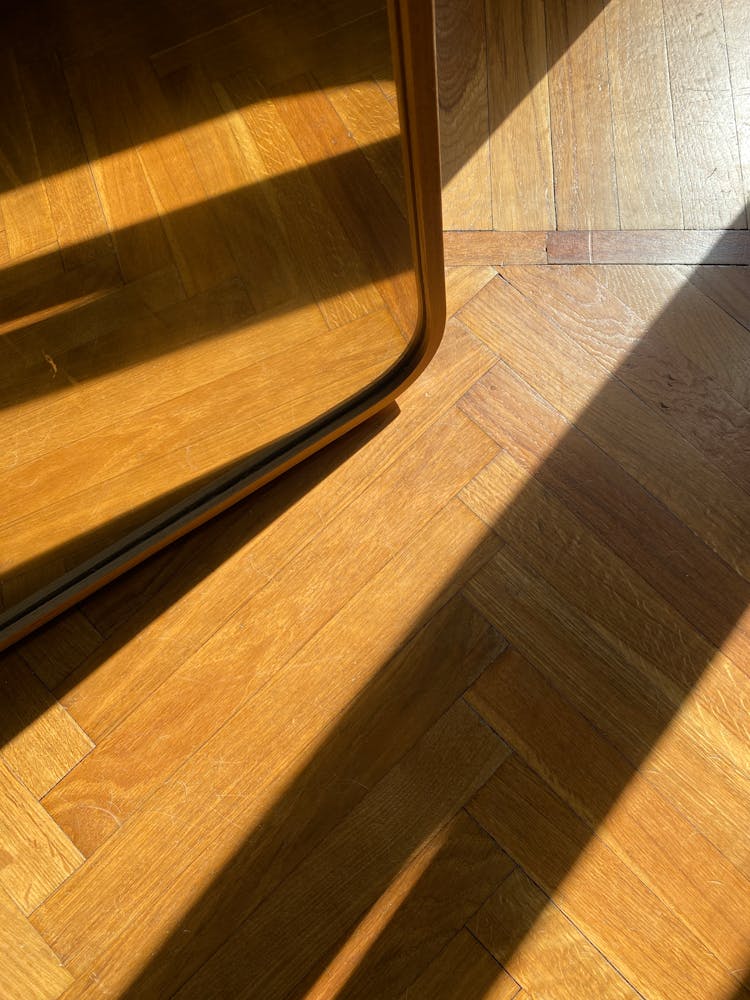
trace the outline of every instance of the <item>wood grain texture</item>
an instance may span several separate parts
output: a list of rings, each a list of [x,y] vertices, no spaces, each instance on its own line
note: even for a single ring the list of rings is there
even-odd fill
[[[508,970],[513,978],[533,996],[543,996],[555,1000],[572,1000],[588,993],[609,1000],[632,1000],[639,995],[578,929],[520,869],[516,869],[473,918],[469,926],[478,939]],[[524,929],[532,926],[531,932],[524,935]]]
[[[42,684],[18,655],[12,653],[4,660],[0,674],[0,685],[3,701],[3,713],[0,727],[1,757],[35,798],[40,798],[86,756],[93,747],[92,742]]]
[[[716,550],[727,562],[747,578],[750,571],[745,547],[740,540],[746,537],[750,514],[746,493],[737,488],[708,461],[663,422],[652,417],[651,411],[616,379],[609,379],[606,368],[550,321],[528,300],[498,278],[486,286],[459,314],[464,322],[502,356],[536,391],[579,427]],[[677,485],[689,477],[693,488],[687,492]]]
[[[602,0],[560,0],[546,6],[550,105],[557,227],[561,229],[618,229],[620,225],[610,91]]]
[[[34,931],[4,890],[0,888],[0,989],[4,998],[8,1000],[56,1000],[71,982],[72,978],[40,936]]]
[[[485,6],[483,0],[439,0],[436,4],[436,22],[440,111],[441,157],[443,176],[443,205],[444,225],[446,229],[493,229],[491,169],[488,141],[492,131],[487,116],[488,89],[487,74],[487,43],[485,35]]]
[[[21,783],[4,762],[0,760],[0,784],[3,806],[0,822],[0,838],[3,864],[0,870],[0,886],[12,899],[23,914],[28,915],[60,885],[80,864],[83,859],[80,853],[49,817],[30,792]]]
[[[471,804],[470,811],[547,894],[554,892],[558,906],[584,933],[593,945],[611,957],[626,979],[639,992],[655,998],[734,995],[741,984],[701,947],[695,937],[639,880],[598,837],[588,837],[574,813],[520,759],[513,757],[502,767]],[[571,855],[576,859],[575,878],[567,878]],[[660,943],[658,950],[650,946],[656,938]]]
[[[705,5],[695,1],[664,0],[664,13],[681,183],[685,228],[748,228],[740,161],[722,7],[720,3]]]
[[[742,967],[748,951],[748,881],[689,822],[650,786],[647,776],[637,773],[594,728],[570,707],[526,660],[514,651],[504,655],[475,685],[468,699],[502,737],[534,767],[618,855],[634,869],[649,888],[679,916],[730,973]],[[685,845],[679,855],[663,849],[664,838]],[[523,985],[531,985],[511,964],[510,971]]]
[[[544,230],[556,228],[555,187],[553,171],[545,25],[545,5],[543,0],[515,0],[509,3],[491,3],[485,6],[488,52],[489,119],[492,178],[492,226],[498,230]],[[467,220],[461,228],[483,228]]]
[[[513,1000],[519,993],[520,987],[501,967],[469,931],[461,930],[436,959],[432,961],[416,982],[402,995],[401,1000],[448,1000],[459,996],[468,1000]]]
[[[620,224],[623,230],[646,229],[685,229],[680,191],[680,180],[665,36],[664,14],[661,0],[615,0],[606,4],[604,15],[612,106],[612,115]]]

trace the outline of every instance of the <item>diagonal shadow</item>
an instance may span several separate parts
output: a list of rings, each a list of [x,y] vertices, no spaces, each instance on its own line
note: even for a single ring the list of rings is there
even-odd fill
[[[406,829],[399,815],[368,815],[361,803],[388,801],[382,790],[392,768],[400,763],[418,800],[430,798],[420,760],[411,753],[427,725],[437,725],[464,688],[432,690],[437,663],[452,680],[454,663],[446,653],[447,643],[473,614],[455,593],[495,554],[491,545],[448,584],[418,620],[405,623],[401,648],[361,691],[305,762],[302,749],[295,779],[270,789],[272,801],[229,863],[194,904],[159,951],[120,995],[129,997],[170,996],[303,996],[334,956],[351,929],[420,847],[452,819],[451,811],[423,809]],[[608,463],[592,433],[601,413],[617,412],[624,386],[639,372],[642,384],[656,385],[668,406],[675,385],[665,380],[660,360],[674,333],[669,312],[681,313],[677,300],[638,344],[533,475],[553,494],[576,504],[576,514],[611,547],[620,541],[612,526],[632,524],[631,498],[637,494],[647,516],[639,518],[638,571],[698,630],[718,646],[732,634],[746,607],[746,579],[701,540],[689,540],[681,520],[637,482],[639,470]],[[665,649],[663,660],[640,654],[637,686],[628,688],[627,705],[638,720],[637,739],[624,747],[613,728],[605,733],[633,768],[644,762],[711,664],[675,634],[674,649]],[[394,918],[335,994],[347,998],[378,995],[372,969],[396,949],[388,929],[402,927]],[[610,785],[604,798],[597,794],[584,804],[586,834],[564,845],[563,870],[571,870],[623,788]],[[491,529],[511,546],[517,526],[539,517],[539,501],[534,486],[526,485]],[[363,884],[356,869],[341,869],[339,848],[351,813],[359,818],[357,851],[361,856],[383,858],[383,842],[390,846],[381,866],[369,870]],[[603,655],[582,661],[600,690],[618,673],[637,669],[621,650],[605,643]],[[596,484],[602,481],[602,462],[625,488],[621,494],[608,492],[610,523],[597,518]],[[674,483],[673,503],[695,486],[690,460],[695,452],[685,451],[681,481]],[[537,663],[566,700],[577,702],[565,676]],[[709,427],[700,442],[700,452],[711,456],[712,433],[717,454],[722,453],[721,428]],[[580,581],[581,593],[605,585],[594,567]],[[424,945],[423,957],[437,955],[447,940],[437,935]],[[121,929],[137,941],[138,912],[130,912]],[[224,520],[206,527],[205,546],[217,544]],[[394,982],[407,989],[409,973],[394,960]],[[727,599],[718,600],[706,578],[727,583]],[[682,554],[679,590],[675,572],[666,572],[676,553]],[[250,515],[250,503],[225,516],[241,519]],[[393,704],[407,706],[394,728]],[[518,943],[534,926],[530,920],[515,936]],[[420,880],[402,905],[419,898]],[[747,984],[737,980],[736,998],[747,994]],[[480,643],[459,647],[458,661]],[[609,593],[628,612],[627,596]],[[564,630],[565,622],[549,618],[550,628]],[[284,489],[284,479],[269,489],[268,496]],[[723,498],[704,498],[721,506]],[[307,467],[326,461],[322,455]]]
[[[422,736],[456,724],[454,702],[496,655],[490,638],[478,630],[475,613],[457,594],[475,574],[492,573],[496,535],[512,550],[520,527],[552,517],[539,502],[539,485],[569,506],[594,536],[629,562],[709,643],[690,643],[678,628],[658,655],[633,632],[620,641],[607,632],[597,601],[588,606],[585,595],[605,588],[615,622],[632,613],[630,594],[613,588],[596,561],[560,598],[598,639],[598,647],[586,650],[570,622],[555,616],[554,606],[537,608],[540,627],[561,636],[577,663],[578,684],[593,693],[583,698],[569,671],[534,655],[534,665],[565,701],[584,713],[624,764],[576,804],[578,836],[560,841],[556,877],[541,880],[549,895],[585,852],[590,839],[626,787],[617,777],[642,765],[700,683],[712,661],[704,654],[732,636],[749,603],[750,583],[676,517],[687,482],[699,489],[693,465],[712,453],[710,436],[692,444],[689,420],[680,430],[686,441],[678,456],[663,456],[679,473],[669,507],[645,488],[637,465],[627,469],[608,457],[595,436],[603,414],[620,411],[623,393],[633,393],[635,371],[646,403],[658,412],[686,387],[676,367],[666,379],[662,360],[684,328],[683,290],[626,357],[490,528],[487,541],[415,621],[403,622],[401,648],[370,677],[331,726],[321,717],[317,736],[295,748],[295,716],[303,710],[295,694],[295,674],[279,663],[279,698],[268,746],[290,747],[276,769],[255,765],[243,788],[242,801],[259,803],[229,812],[213,806],[216,829],[247,814],[256,817],[227,864],[185,912],[179,903],[192,879],[191,869],[172,869],[165,881],[163,911],[173,913],[175,930],[119,995],[125,997],[306,996],[345,943],[351,931],[426,843],[451,822],[455,809],[434,801]],[[420,910],[420,892],[453,849],[449,838],[335,991],[338,998],[400,996],[414,976],[411,953],[398,954],[406,923]],[[260,707],[272,688],[260,688],[242,711],[248,748],[261,747],[270,722]],[[441,927],[419,945],[422,964],[439,953],[457,928]],[[137,909],[121,922],[117,948],[137,948],[140,915]],[[541,564],[523,570],[552,594],[559,583]],[[478,866],[489,895],[505,874]],[[547,872],[543,855],[515,857],[535,876],[534,865]],[[390,977],[384,994],[373,976],[386,958]],[[144,859],[144,872],[132,872],[129,892],[154,873]],[[626,710],[631,733],[617,727],[613,706]],[[222,537],[221,520],[206,529],[207,547]],[[517,945],[533,929],[533,915],[513,936]],[[735,766],[717,747],[718,769]],[[720,425],[711,425],[718,454],[722,447]],[[252,512],[249,506],[231,513],[237,523]],[[612,704],[596,700],[611,687]],[[412,804],[395,794],[408,787]],[[512,317],[496,316],[498,331]],[[737,978],[736,998],[748,993]],[[267,491],[285,490],[285,479]],[[743,539],[734,539],[740,559]],[[733,539],[725,535],[725,556]]]

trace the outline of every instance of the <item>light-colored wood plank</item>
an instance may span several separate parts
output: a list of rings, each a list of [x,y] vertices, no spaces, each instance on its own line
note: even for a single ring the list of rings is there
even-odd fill
[[[532,302],[499,278],[489,283],[460,313],[460,318],[556,409],[571,420],[709,544],[744,577],[750,580],[750,562],[743,540],[750,531],[750,507],[749,498],[662,421],[656,421],[650,410],[617,380],[611,378],[606,368],[542,315]],[[689,479],[691,491],[682,487]]]
[[[748,720],[739,718],[726,706],[726,689],[733,690],[732,698],[739,703],[750,697],[750,677],[699,635],[622,560],[584,528],[580,520],[540,486],[507,454],[503,452],[461,492],[461,497],[519,553],[525,565],[548,581],[580,616],[582,628],[591,629],[586,641],[605,655],[616,655],[623,667],[656,684],[675,713],[681,709],[685,723],[695,729],[695,740],[706,747],[715,746],[717,755],[740,771],[747,765]],[[579,583],[584,571],[590,584],[584,591]]]
[[[744,185],[745,208],[747,213],[750,202],[750,12],[743,0],[722,0],[722,6],[728,62],[739,148],[740,164]]]
[[[519,995],[519,986],[470,932],[464,929],[457,934],[443,951],[427,968],[419,978],[402,995],[401,1000],[454,1000],[459,997],[463,1000],[512,1000]]]
[[[0,690],[2,690],[3,712],[0,722],[0,754],[6,763],[34,797],[39,798],[69,772],[92,748],[93,744],[63,708],[48,692],[19,655],[11,652],[4,655],[0,667]]]
[[[5,1000],[56,1000],[72,981],[72,976],[63,967],[58,959],[4,891],[0,887],[0,992]]]
[[[76,719],[86,719],[86,730],[95,734],[99,746],[86,764],[57,786],[44,803],[88,854],[96,845],[102,823],[98,816],[99,796],[103,793],[109,815],[124,820],[152,790],[187,756],[200,728],[206,739],[291,656],[405,543],[418,525],[435,513],[487,462],[495,450],[486,436],[451,412],[354,502],[263,588],[256,582],[257,596],[246,601],[226,626],[237,641],[228,643],[223,629],[183,664],[104,741],[102,728],[86,711],[86,701],[73,690],[63,700]],[[137,776],[131,772],[132,753],[147,731],[161,733],[159,754],[152,757]],[[442,457],[438,466],[433,458],[435,442],[459,442],[451,462]],[[108,777],[121,760],[128,774],[113,798]],[[352,562],[349,540],[352,530],[362,533],[359,558]],[[220,655],[226,671],[225,684],[216,692],[216,657]],[[404,494],[417,498],[407,511],[398,512]],[[93,804],[95,832],[88,833],[85,825]],[[252,652],[248,646],[247,624],[253,621]],[[91,706],[100,718],[108,707],[99,703]],[[175,725],[164,731],[162,719],[173,717]],[[123,712],[123,706],[110,703],[109,711]],[[228,650],[235,644],[236,657]]]
[[[679,713],[664,699],[661,686],[652,678],[623,669],[621,658],[590,641],[585,621],[551,586],[524,568],[519,557],[506,549],[469,584],[467,595],[516,648],[522,649],[553,684],[637,767],[648,757],[648,781],[669,801],[673,803],[735,866],[747,875],[748,858],[743,831],[748,822],[747,792],[738,778],[737,769],[700,741],[701,722],[697,717],[688,725],[691,708],[686,704]]]
[[[609,0],[604,9],[620,222],[622,229],[683,229],[683,220],[679,174],[665,36],[664,15],[661,0]]]
[[[469,926],[478,939],[531,995],[556,1000],[576,1000],[583,996],[595,996],[604,1000],[634,1000],[638,995],[609,962],[524,872],[517,868],[504,882],[471,921]]]
[[[489,115],[489,146],[491,159],[493,228],[497,230],[554,230],[556,226],[555,195],[548,83],[544,0],[513,0],[485,5],[488,55]],[[483,228],[468,222],[461,228]]]
[[[547,264],[546,246],[547,242],[547,232],[502,233],[471,231],[445,232],[444,237],[446,265],[482,265],[493,264],[499,266],[505,264]]]
[[[555,185],[557,228],[562,229],[620,229],[618,206],[609,76],[602,0],[557,0],[546,6],[550,109]]]
[[[743,967],[750,947],[750,884],[703,835],[648,784],[648,771],[638,772],[582,717],[571,708],[525,659],[515,652],[508,652],[480,678],[468,696],[469,702],[524,759],[530,763],[591,828],[692,931],[708,951],[716,955],[730,974]],[[526,986],[533,985],[511,964],[508,970]]]
[[[609,291],[640,319],[648,340],[663,343],[683,354],[716,385],[722,387],[746,409],[750,409],[750,341],[746,328],[734,320],[720,304],[715,304],[710,294],[705,293],[698,273],[695,282],[688,280],[694,272],[682,268],[621,267],[599,267],[592,272],[598,283]],[[739,306],[740,300],[737,296],[733,301]],[[615,304],[610,302],[610,309],[615,310]],[[738,274],[740,286],[742,271]]]
[[[487,51],[485,29],[485,13],[483,0],[439,0],[436,4],[436,18],[442,175],[443,179],[443,216],[445,229],[493,229],[490,157],[488,147]]]
[[[515,757],[503,764],[470,806],[470,811],[548,895],[554,894],[555,904],[614,965],[638,993],[660,1000],[683,1000],[698,996],[735,996],[739,984],[660,901],[616,855],[574,815],[528,767]]]
[[[459,265],[446,268],[446,310],[448,317],[452,316],[461,308],[497,274],[496,270],[488,265]]]
[[[433,957],[438,956],[455,933],[508,874],[513,865],[490,837],[462,811],[446,828],[442,829],[396,877],[353,931],[306,994],[309,1000],[325,1000],[332,996],[344,996],[349,999],[377,997],[387,1000],[397,997]]]
[[[539,282],[530,270],[506,269],[504,275],[554,321],[652,409],[656,422],[669,425],[736,485],[747,491],[750,481],[746,470],[750,465],[750,393],[746,385],[750,374],[750,352],[744,330],[733,324],[709,301],[700,297],[689,283],[684,291],[676,275],[669,282],[669,272],[640,268],[555,268]]]
[[[675,131],[680,169],[684,222],[687,229],[747,228],[747,218],[723,19],[722,5],[718,3],[705,4],[700,0],[663,0]]]
[[[2,806],[0,813],[0,837],[2,864],[0,871],[0,888],[6,891],[24,914],[28,915],[48,897],[83,862],[83,857],[47,814],[32,795],[19,781],[4,762],[0,760],[0,799]]]

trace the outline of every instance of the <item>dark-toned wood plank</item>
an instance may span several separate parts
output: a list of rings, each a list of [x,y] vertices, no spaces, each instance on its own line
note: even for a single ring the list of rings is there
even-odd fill
[[[455,1000],[458,996],[464,1000],[512,1000],[518,995],[520,987],[468,930],[464,929],[457,934],[443,951],[427,968],[402,996],[400,1000]]]
[[[391,1000],[434,958],[439,955],[455,933],[508,874],[513,865],[492,839],[462,811],[447,827],[432,838],[405,870],[399,873],[342,946],[305,994],[311,1000],[325,1000],[334,995],[343,1000],[376,997]]]
[[[500,233],[472,231],[446,232],[444,238],[446,265],[465,265],[544,264],[548,262],[546,250],[548,235],[544,232],[506,232]]]

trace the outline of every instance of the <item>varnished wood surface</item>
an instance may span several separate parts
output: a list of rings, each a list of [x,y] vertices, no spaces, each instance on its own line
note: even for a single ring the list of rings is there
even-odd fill
[[[443,142],[445,226],[456,233],[494,231],[503,235],[482,263],[522,263],[530,234],[566,237],[571,231],[590,262],[702,263],[707,248],[700,249],[700,231],[733,229],[747,234],[750,96],[747,53],[750,49],[750,19],[742,0],[512,0],[437,0]],[[747,263],[748,242],[742,239],[744,259],[716,263]]]
[[[394,98],[387,16],[383,3],[329,4],[298,2],[276,12],[248,3],[209,5],[138,4],[126,18],[117,5],[72,0],[60,5],[35,4],[7,12],[0,58],[0,286],[3,502],[0,518],[0,585],[6,610],[209,483],[355,396],[393,366],[416,329],[418,306],[407,221],[398,107]],[[42,11],[50,17],[50,30],[37,31]]]
[[[0,767],[0,984],[10,997],[219,998],[501,1000],[741,1000],[750,994],[750,801],[748,794],[750,675],[750,531],[749,448],[750,294],[742,230],[665,234],[656,215],[644,214],[643,231],[629,237],[626,264],[604,263],[597,255],[607,239],[549,230],[545,219],[518,233],[448,234],[448,331],[437,357],[398,405],[106,588],[0,658],[3,702]],[[446,68],[469,116],[492,45],[475,62]],[[470,38],[477,7],[461,2],[448,25],[455,38]],[[503,150],[486,148],[486,161],[466,147],[467,176],[477,179]],[[139,287],[161,296],[170,279],[161,273]],[[475,186],[467,203],[478,218],[489,204]],[[740,6],[725,2],[726,28],[743,22]],[[576,65],[594,78],[601,47]],[[193,32],[202,4],[186,4],[182,16]],[[178,73],[182,55],[169,53],[163,70]],[[665,246],[672,263],[654,265]],[[138,31],[157,31],[146,15]]]
[[[447,274],[451,322],[436,360],[403,398],[399,415],[385,414],[121,579],[4,656],[2,664],[5,704],[1,889],[8,897],[5,941],[18,921],[40,955],[26,994],[35,997],[416,997],[509,1000],[517,997],[732,1000],[747,996],[750,913],[747,780],[750,637],[750,501],[745,479],[750,319],[740,269],[601,265],[457,267]],[[23,948],[5,944],[7,958],[30,977]]]

